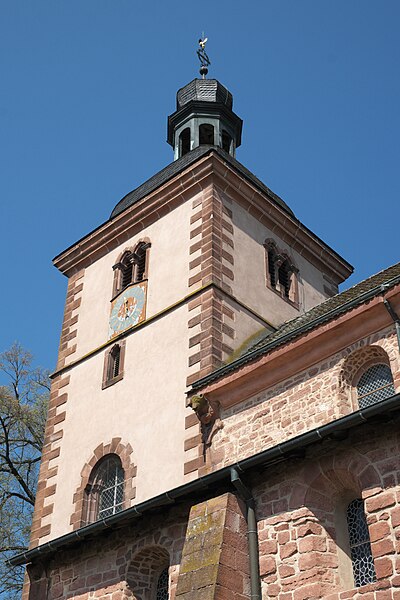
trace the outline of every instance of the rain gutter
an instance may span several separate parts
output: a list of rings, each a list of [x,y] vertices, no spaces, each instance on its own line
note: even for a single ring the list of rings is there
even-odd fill
[[[233,469],[242,474],[256,467],[265,468],[274,464],[293,457],[300,450],[328,438],[340,440],[344,432],[368,421],[379,415],[393,411],[400,410],[400,394],[396,394],[370,407],[362,409],[322,426],[309,431],[221,469],[138,504],[132,507],[43,544],[37,547],[12,557],[7,563],[11,566],[19,566],[51,554],[60,549],[102,533],[106,530],[120,527],[126,522],[146,514],[149,511],[173,504],[178,500],[187,500],[191,495],[203,492],[215,485],[224,483],[230,489],[232,485],[231,478]]]
[[[300,326],[296,329],[260,347],[248,352],[238,359],[215,370],[208,375],[196,381],[192,385],[190,389],[194,391],[204,387],[214,381],[256,359],[273,349],[288,342],[306,332],[316,327],[374,297],[380,294],[384,294],[387,290],[400,282],[400,274],[384,284],[380,284],[369,290],[361,294],[357,297]],[[400,346],[400,323],[397,316],[396,327],[398,334],[399,348]]]

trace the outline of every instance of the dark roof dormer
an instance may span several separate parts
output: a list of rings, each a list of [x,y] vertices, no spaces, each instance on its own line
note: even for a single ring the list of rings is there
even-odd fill
[[[242,121],[232,110],[233,102],[232,94],[219,82],[214,79],[195,79],[177,92],[177,110],[168,117],[168,142],[174,149],[174,156],[175,160],[197,147],[203,145],[214,145],[222,148],[234,157],[236,149],[241,143]]]

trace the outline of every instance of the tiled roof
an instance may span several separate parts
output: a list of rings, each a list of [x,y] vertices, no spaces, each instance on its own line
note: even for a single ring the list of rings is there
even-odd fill
[[[293,212],[284,201],[264,184],[238,161],[222,149],[216,146],[202,145],[189,152],[180,158],[176,160],[160,171],[136,189],[128,193],[125,197],[120,200],[111,213],[110,219],[114,218],[128,208],[152,192],[189,166],[197,161],[200,157],[204,156],[213,151],[243,175],[247,179],[267,195],[281,207],[291,215],[294,216]]]
[[[274,332],[268,332],[252,346],[244,351],[239,357],[230,363],[221,367],[209,375],[195,382],[192,387],[195,389],[213,381],[249,362],[276,347],[294,339],[318,326],[330,320],[373,297],[383,292],[382,288],[389,289],[400,282],[400,262],[364,280],[350,288],[332,297],[299,316],[283,324]]]

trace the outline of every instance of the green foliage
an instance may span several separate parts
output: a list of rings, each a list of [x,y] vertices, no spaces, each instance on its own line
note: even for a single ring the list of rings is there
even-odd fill
[[[23,578],[23,568],[11,568],[5,564],[6,559],[27,549],[35,495],[50,387],[48,371],[32,368],[32,355],[16,343],[11,348],[0,355],[0,367],[5,385],[0,387],[0,565],[0,597],[17,598],[22,586]]]

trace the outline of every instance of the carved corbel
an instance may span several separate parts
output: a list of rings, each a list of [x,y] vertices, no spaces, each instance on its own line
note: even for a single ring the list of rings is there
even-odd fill
[[[202,394],[198,394],[190,398],[188,404],[193,410],[199,420],[201,429],[204,455],[207,448],[211,446],[212,440],[217,431],[223,428],[223,424],[220,418],[220,407],[218,402],[212,401]]]

